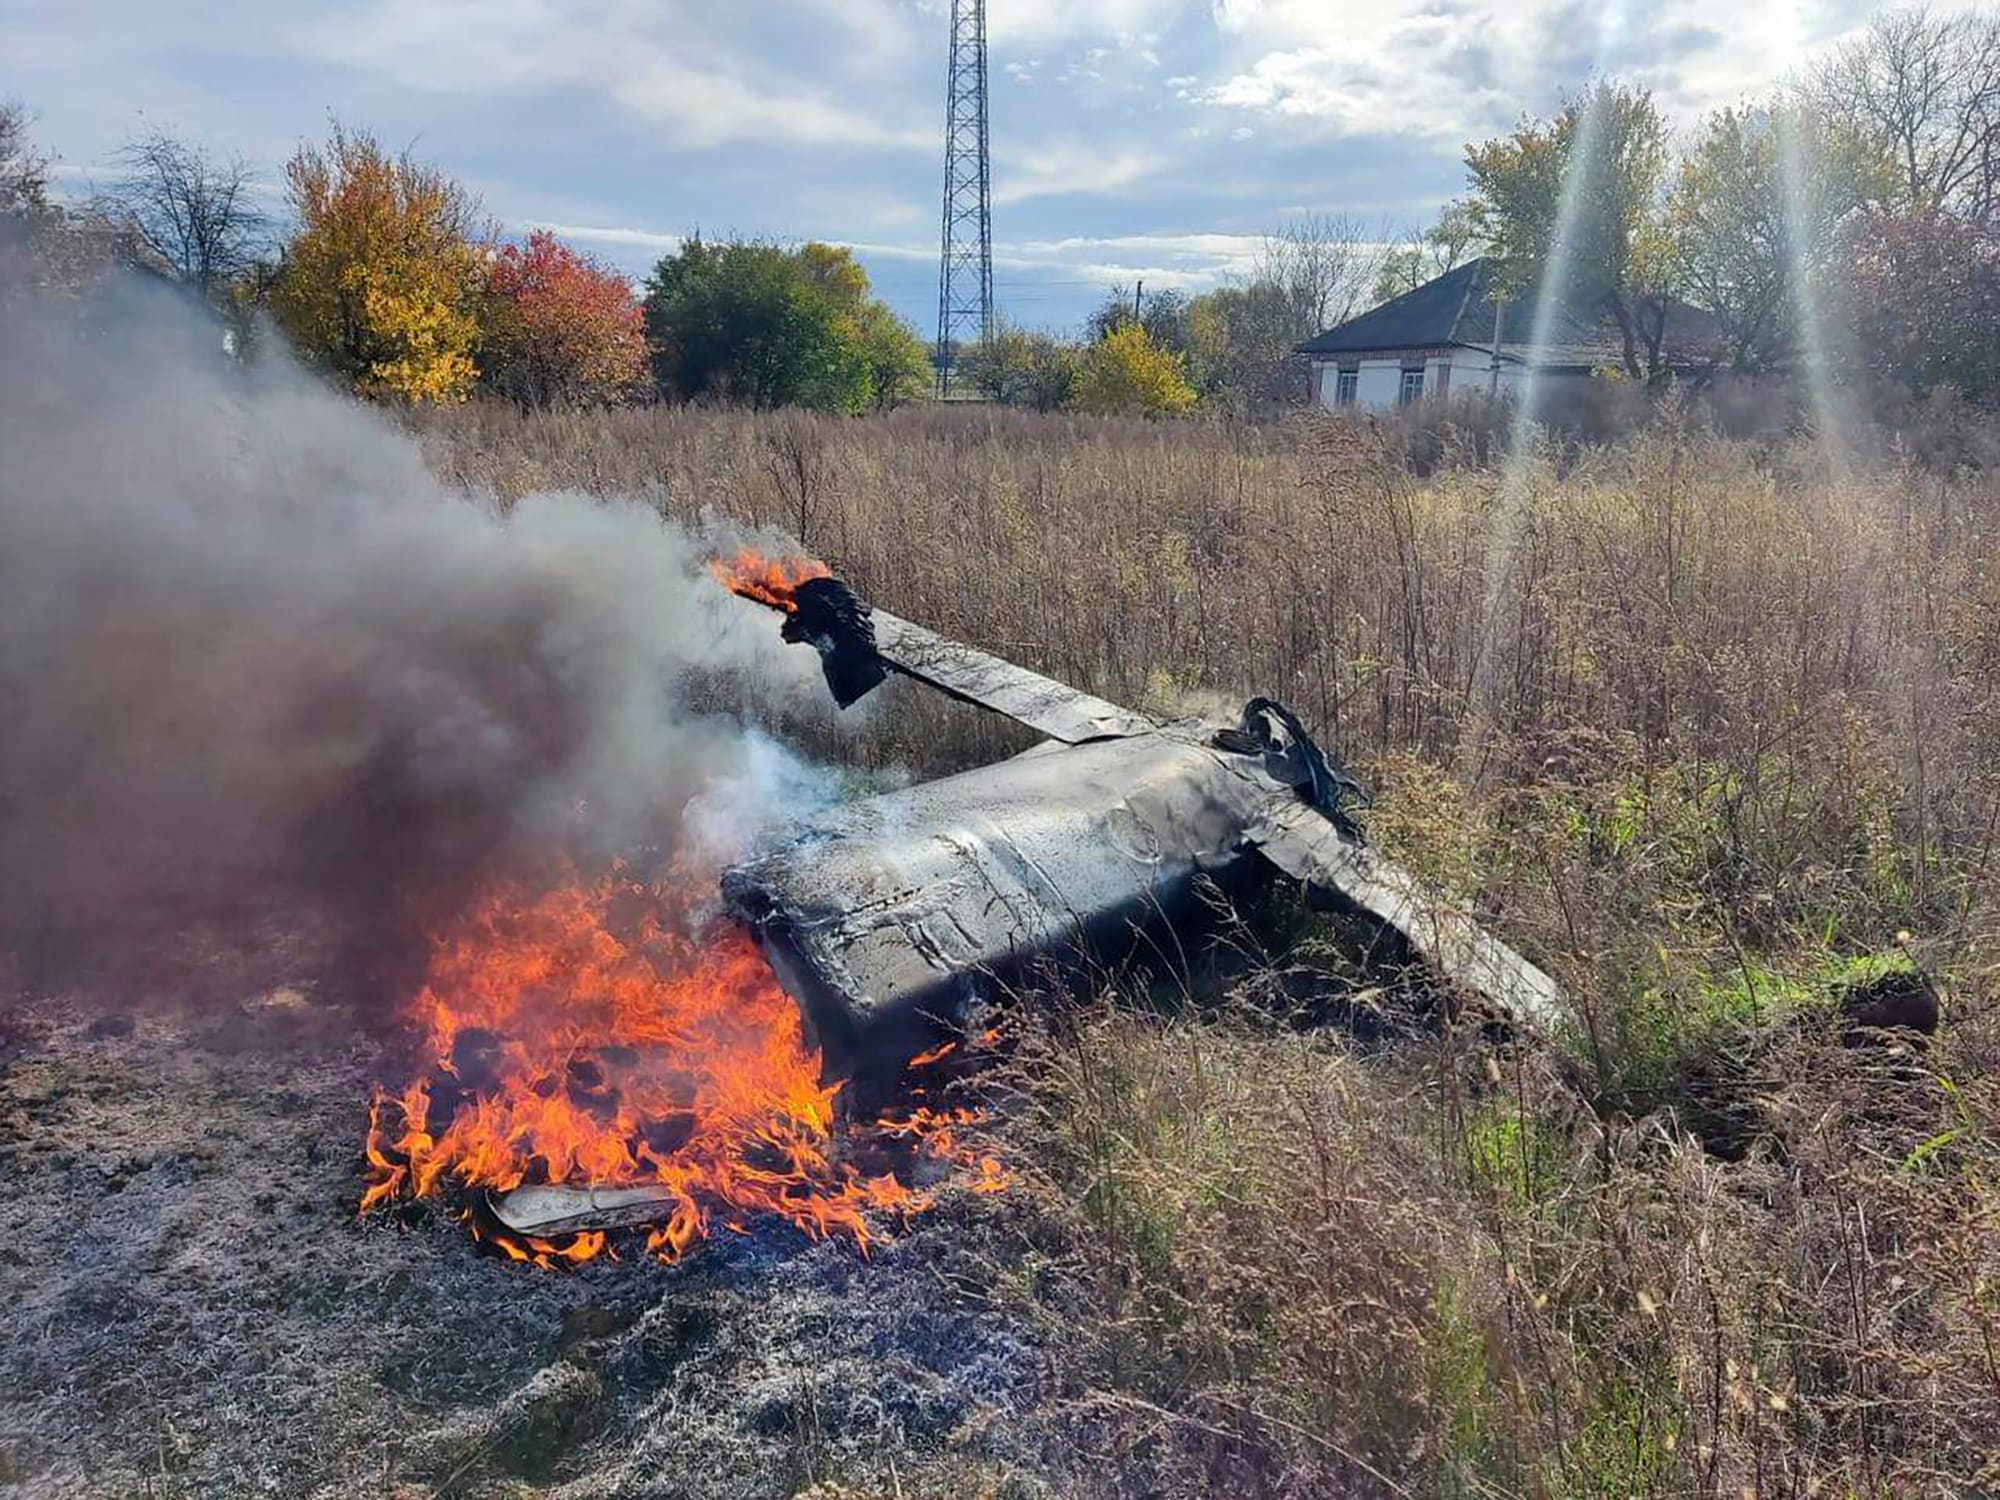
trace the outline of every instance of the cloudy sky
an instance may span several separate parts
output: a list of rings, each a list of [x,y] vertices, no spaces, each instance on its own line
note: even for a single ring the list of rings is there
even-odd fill
[[[544,223],[638,277],[688,229],[853,243],[883,294],[925,331],[934,326],[947,0],[356,0],[340,5],[268,0],[0,0],[0,93],[22,96],[70,191],[111,176],[110,155],[132,131],[155,126],[246,157],[270,180],[299,139],[323,133],[330,114],[415,151],[465,179],[506,232]],[[1370,225],[1420,224],[1460,188],[1463,143],[1502,130],[1598,70],[1649,84],[1676,121],[1759,90],[1866,19],[1862,0],[989,0],[997,296],[1005,315],[1028,326],[1074,326],[1113,282],[1200,289],[1243,268],[1261,233],[1299,212],[1345,212]]]

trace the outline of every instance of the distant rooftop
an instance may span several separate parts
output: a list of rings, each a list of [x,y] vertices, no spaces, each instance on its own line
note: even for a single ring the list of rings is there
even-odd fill
[[[1319,356],[1372,354],[1456,345],[1492,351],[1497,329],[1501,357],[1543,365],[1593,367],[1622,360],[1622,343],[1616,323],[1607,316],[1591,316],[1559,301],[1553,309],[1544,345],[1530,347],[1541,299],[1534,283],[1512,289],[1503,285],[1504,261],[1481,256],[1417,288],[1295,346],[1295,352]],[[1684,302],[1669,301],[1666,349],[1677,358],[1693,358],[1705,353],[1718,334],[1714,317]],[[1496,291],[1504,296],[1496,319]]]

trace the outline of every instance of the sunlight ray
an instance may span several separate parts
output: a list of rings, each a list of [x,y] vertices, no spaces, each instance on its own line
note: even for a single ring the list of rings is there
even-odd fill
[[[1490,728],[1493,679],[1492,650],[1497,613],[1506,595],[1532,503],[1531,482],[1543,414],[1544,383],[1532,357],[1527,357],[1513,395],[1513,412],[1488,534],[1485,585],[1467,712],[1461,730],[1458,760],[1461,776],[1476,776],[1478,758]],[[1578,223],[1582,214],[1586,187],[1594,173],[1605,135],[1603,110],[1592,106],[1582,111],[1566,165],[1553,232],[1537,281],[1534,315],[1527,334],[1530,351],[1546,347],[1557,325],[1558,305],[1573,281]],[[1599,13],[1590,99],[1597,101],[1595,86],[1624,28],[1626,5],[1606,4]]]

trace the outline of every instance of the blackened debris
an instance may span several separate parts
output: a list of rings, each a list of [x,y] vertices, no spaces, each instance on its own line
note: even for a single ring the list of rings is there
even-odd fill
[[[787,642],[812,644],[819,653],[826,682],[837,704],[844,710],[885,680],[886,668],[877,650],[870,607],[841,580],[822,576],[798,584],[793,595],[795,610],[786,617],[781,634]]]

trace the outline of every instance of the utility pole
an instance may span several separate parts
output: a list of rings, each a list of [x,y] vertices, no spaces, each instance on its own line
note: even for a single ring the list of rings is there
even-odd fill
[[[950,54],[947,87],[938,336],[935,357],[939,396],[949,395],[952,366],[959,351],[991,336],[993,321],[987,55],[985,0],[952,0]]]

